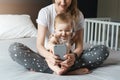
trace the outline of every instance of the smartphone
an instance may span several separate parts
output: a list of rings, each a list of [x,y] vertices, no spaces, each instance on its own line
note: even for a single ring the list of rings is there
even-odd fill
[[[65,58],[63,56],[67,53],[67,49],[66,44],[58,44],[54,46],[54,54],[60,57],[61,60],[65,60]]]

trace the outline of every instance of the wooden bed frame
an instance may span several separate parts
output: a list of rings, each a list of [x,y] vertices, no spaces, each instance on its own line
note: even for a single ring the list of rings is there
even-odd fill
[[[38,15],[38,13],[41,8],[50,4],[52,0],[0,0],[0,14],[29,14],[30,15],[32,20],[36,27],[37,27],[36,20],[36,19]]]

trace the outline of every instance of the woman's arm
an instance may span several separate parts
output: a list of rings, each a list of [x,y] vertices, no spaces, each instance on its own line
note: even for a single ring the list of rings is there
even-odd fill
[[[40,55],[44,57],[44,58],[49,60],[54,64],[57,62],[58,56],[56,56],[53,54],[47,51],[45,47],[44,46],[45,38],[47,31],[47,27],[43,26],[39,24],[38,26],[38,30],[37,41],[37,49]]]
[[[37,41],[37,49],[40,55],[46,58],[49,54],[48,50],[47,52],[44,46],[45,38],[47,31],[47,27],[43,26],[38,24],[38,28]]]
[[[77,56],[80,56],[83,50],[83,35],[84,29],[81,29],[77,31],[74,39],[75,39],[75,50],[73,52],[77,54]]]

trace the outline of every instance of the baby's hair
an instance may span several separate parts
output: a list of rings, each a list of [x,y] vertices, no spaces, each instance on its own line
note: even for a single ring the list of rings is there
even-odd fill
[[[67,13],[60,13],[62,14],[58,14],[55,18],[54,23],[54,28],[56,28],[56,23],[63,22],[61,23],[66,23],[70,22],[72,27],[74,27],[74,20],[73,22],[71,14]]]

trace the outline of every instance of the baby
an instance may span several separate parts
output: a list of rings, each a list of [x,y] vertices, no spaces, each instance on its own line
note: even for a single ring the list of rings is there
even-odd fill
[[[49,38],[48,47],[49,51],[53,52],[55,50],[53,50],[55,45],[58,44],[66,44],[67,48],[67,53],[70,53],[71,49],[71,45],[74,43],[71,41],[71,39],[73,35],[74,26],[73,21],[71,15],[67,13],[68,14],[63,13],[62,14],[58,14],[55,18],[54,25],[54,33],[49,36]]]
[[[53,50],[55,45],[58,44],[66,44],[67,48],[67,53],[70,53],[71,49],[71,45],[74,43],[71,41],[72,35],[73,37],[73,32],[74,26],[73,21],[71,15],[67,13],[68,14],[63,13],[62,14],[58,14],[55,18],[54,25],[54,33],[50,35],[48,45],[48,50],[54,54],[54,50]],[[58,65],[54,65],[50,67],[54,67],[55,71],[54,72],[58,74],[60,74],[62,71],[62,66],[59,65],[61,64],[56,64]]]

